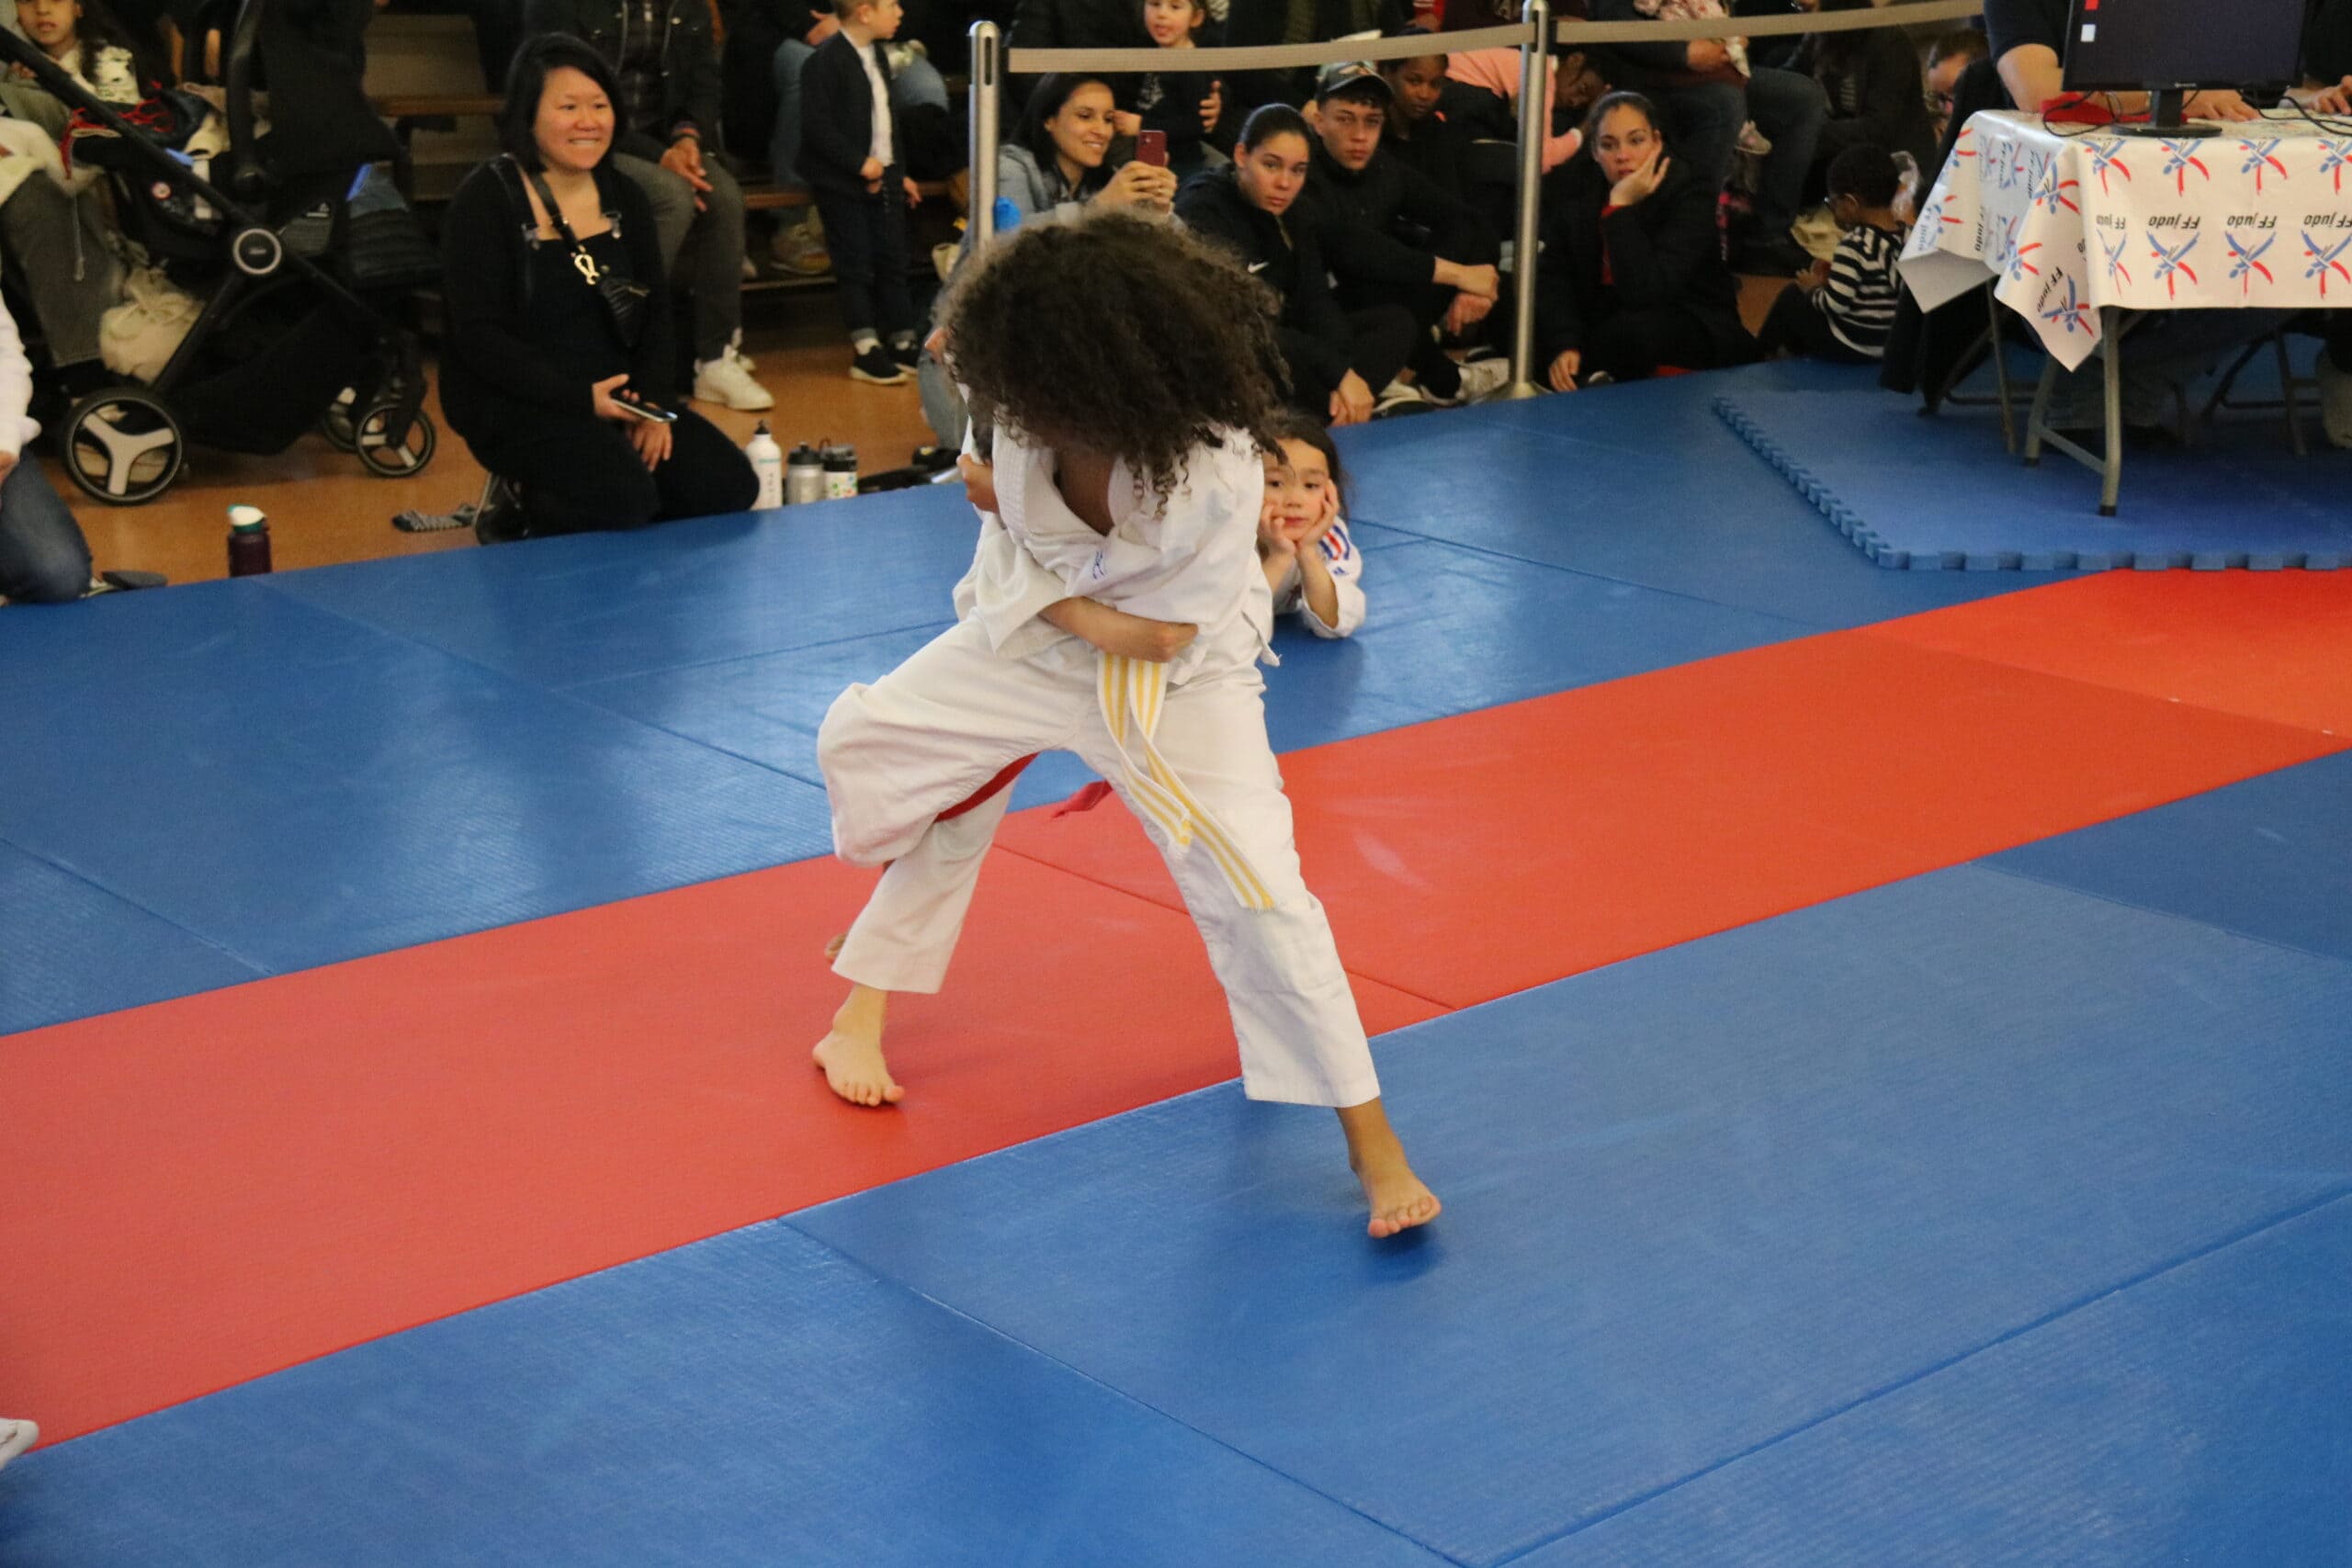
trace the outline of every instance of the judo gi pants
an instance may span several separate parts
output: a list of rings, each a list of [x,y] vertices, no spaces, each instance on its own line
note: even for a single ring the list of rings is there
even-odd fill
[[[1071,638],[1020,661],[996,654],[977,622],[953,627],[875,684],[852,686],[831,707],[818,736],[838,855],[854,864],[888,864],[837,957],[837,975],[885,991],[936,992],[941,987],[989,845],[1009,806],[1010,787],[949,820],[938,820],[1018,758],[1045,750],[1070,750],[1110,781],[1164,855],[1227,995],[1250,1098],[1334,1107],[1362,1104],[1380,1092],[1363,1028],[1324,911],[1300,878],[1289,807],[1264,728],[1261,680],[1253,662],[1211,660],[1183,684],[1168,688],[1155,732],[1159,753],[1271,897],[1271,909],[1246,908],[1204,834],[1180,848],[1135,800],[1101,707],[1095,650]],[[1036,930],[1083,942],[1085,933],[1062,931],[1051,909],[1038,910]],[[1119,965],[1105,967],[1105,1005],[1116,1003]],[[1127,953],[1125,964],[1148,965],[1150,955]]]

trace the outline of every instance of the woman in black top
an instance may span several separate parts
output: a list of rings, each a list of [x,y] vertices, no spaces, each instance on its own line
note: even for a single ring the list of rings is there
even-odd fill
[[[1232,166],[1203,174],[1186,184],[1176,197],[1175,213],[1187,227],[1238,254],[1247,270],[1272,288],[1279,299],[1278,337],[1290,376],[1292,400],[1301,409],[1337,424],[1359,423],[1374,416],[1376,391],[1387,388],[1412,354],[1419,329],[1409,312],[1393,302],[1350,313],[1331,295],[1322,235],[1300,200],[1307,178],[1313,133],[1299,112],[1283,105],[1267,105],[1251,114],[1241,133]]]
[[[1754,360],[1757,346],[1737,315],[1737,284],[1723,260],[1714,191],[1668,153],[1656,108],[1641,95],[1617,92],[1600,100],[1587,122],[1584,149],[1558,171],[1544,201],[1545,240],[1538,271],[1537,349],[1555,390],[1573,390],[1602,376],[1617,381],[1649,378],[1663,365],[1698,370]]]
[[[751,466],[721,433],[690,412],[676,408],[674,424],[633,418],[630,401],[674,410],[675,358],[650,206],[638,186],[610,169],[616,96],[610,70],[587,44],[560,34],[531,39],[517,55],[500,126],[508,152],[473,171],[452,199],[443,228],[447,327],[442,402],[450,422],[483,466],[517,487],[528,534],[636,527],[646,523],[745,510],[757,493]],[[612,280],[644,291],[633,307],[610,299]]]

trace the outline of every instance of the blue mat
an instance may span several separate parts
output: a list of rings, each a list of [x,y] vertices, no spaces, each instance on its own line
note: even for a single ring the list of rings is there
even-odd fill
[[[0,1475],[0,1560],[14,1568],[319,1568],[325,1564],[913,1568],[1329,1563],[1437,1568],[1439,1559],[1343,1507],[988,1329],[852,1265],[792,1230],[771,1223],[420,1328],[26,1457]]]
[[[5,843],[0,843],[0,1035],[87,1014],[92,996],[108,997],[112,1007],[130,1007],[254,979],[260,968],[78,877]]]
[[[1713,397],[1731,388],[1815,385],[1838,367],[1765,366],[1429,416],[1340,433],[1358,489],[1357,515],[1390,527],[1527,561],[1793,620],[1816,629],[1844,628],[1934,609],[2028,586],[2019,580],[1962,575],[1903,577],[1876,570],[1821,527],[1818,513],[1771,475],[1709,409]]]
[[[2069,1568],[2142,1568],[2160,1563],[2340,1568],[2352,1558],[2352,1322],[2345,1282],[2352,1278],[2352,1203],[2339,1199],[1985,1350],[1832,1422],[1807,1430],[1520,1561],[1520,1568],[1802,1568],[1829,1564],[2063,1564]]]
[[[0,749],[0,839],[71,872],[208,942],[271,972],[307,967],[829,852],[831,825],[821,790],[306,604],[247,578],[98,602],[82,615],[12,615],[0,619],[0,708],[41,743]],[[91,998],[86,1012],[153,998],[153,986],[139,979]],[[92,955],[93,967],[137,970],[143,957]]]
[[[765,519],[749,514],[669,525],[633,533],[571,536],[492,549],[447,551],[273,576],[272,589],[547,688],[797,648],[950,619],[949,593],[970,562],[978,526],[958,486],[886,493],[844,503],[789,508]]]
[[[2260,776],[2167,805],[2039,841],[1993,856],[1984,863],[2054,884],[2178,915],[2312,953],[2352,960],[2352,754],[2339,754]]]
[[[1372,1250],[1338,1223],[1351,1192],[1328,1122],[1213,1091],[820,1207],[791,1222],[851,1256],[1468,1564],[1500,1562],[2248,1230],[2352,1190],[2352,1082],[2341,1056],[2352,968],[1975,868],[1959,868],[1770,920],[1451,1016],[1391,1036],[1381,1063],[1391,1113],[1449,1210],[1419,1248]],[[2039,1417],[2030,1404],[1979,1413],[2024,1438]]]
[[[0,1560],[35,1564],[322,1562],[341,1561],[1371,1563],[1431,1553],[1487,1565],[1595,1534],[1624,1561],[1672,1562],[1690,1525],[1670,1500],[1849,1433],[1860,1461],[1807,1482],[1859,1499],[1757,1565],[2001,1561],[1962,1551],[1885,1552],[1857,1520],[1866,1506],[1900,1509],[1910,1470],[1867,1425],[1929,1390],[1951,1461],[2002,1469],[1991,1538],[2057,1511],[2126,1510],[2146,1496],[2282,1498],[2343,1460],[2352,1413],[2320,1380],[2250,1427],[2243,1403],[2171,1395],[2225,1367],[2267,1379],[2283,1350],[2263,1312],[2206,1316],[2171,1359],[2101,1335],[2089,1314],[2147,1305],[2142,1322],[2177,1324],[2156,1286],[2226,1259],[2234,1287],[2292,1313],[2326,1261],[2252,1241],[2352,1191],[2352,1082],[2340,1059],[2352,967],[1979,868],[1958,868],[1782,917],[1435,1021],[1380,1043],[1391,1112],[1450,1207],[1435,1229],[1396,1247],[1367,1245],[1328,1114],[1247,1102],[1226,1085],[404,1334],[30,1457],[0,1478]],[[2128,1430],[2154,1398],[2171,1425],[2070,1467],[2021,1462],[2052,1430]],[[2034,1344],[2080,1344],[2073,1379],[1991,1373]],[[2316,1348],[2342,1329],[2341,1289],[2287,1348]],[[2272,1521],[2269,1540],[2306,1539],[2331,1521],[2320,1503]]]
[[[1881,567],[1924,571],[2290,568],[2329,570],[2352,561],[2352,513],[2343,504],[2352,457],[2321,444],[2310,458],[2296,458],[2275,423],[2231,423],[2207,429],[2194,450],[2136,450],[2126,454],[2119,517],[2098,515],[2098,477],[2056,452],[2030,469],[2003,449],[1995,420],[1973,411],[1923,420],[1913,402],[1871,386],[1835,390],[1764,391],[1734,385],[1715,401],[1716,412],[1867,558]]]
[[[1339,642],[1316,637],[1286,616],[1277,635],[1282,665],[1267,671],[1269,729],[1277,750],[1290,751],[1724,654],[1808,633],[1800,624],[1576,574],[1541,569],[1367,525],[1360,532],[1371,611],[1356,637]],[[849,682],[876,679],[934,634],[932,626],[786,652],[633,676],[571,688],[576,696],[818,784],[814,734],[827,705]],[[1016,790],[1016,806],[1060,797],[1091,775],[1071,758],[1043,758]]]

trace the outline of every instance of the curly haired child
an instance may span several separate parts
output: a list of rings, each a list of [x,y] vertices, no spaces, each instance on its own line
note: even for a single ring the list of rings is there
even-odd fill
[[[1014,773],[1040,750],[1070,750],[1108,780],[1163,853],[1228,998],[1248,1096],[1335,1108],[1379,1238],[1428,1223],[1440,1210],[1387,1122],[1363,1030],[1323,910],[1304,885],[1261,699],[1272,604],[1256,547],[1268,433],[1281,407],[1280,355],[1261,287],[1203,242],[1122,213],[1020,231],[970,264],[941,306],[945,356],[988,439],[976,561],[955,594],[959,623],[872,685],[854,685],[831,705],[818,738],[839,855],[888,869],[838,950],[834,968],[853,987],[812,1055],[836,1095],[874,1107],[902,1098],[880,1049],[888,992],[938,990]]]

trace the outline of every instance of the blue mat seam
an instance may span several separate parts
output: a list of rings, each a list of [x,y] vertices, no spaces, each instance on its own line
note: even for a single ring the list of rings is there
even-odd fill
[[[2344,955],[2304,946],[2222,922],[2200,919],[2174,909],[2121,897],[2103,890],[2078,886],[1997,863],[1995,856],[1966,863],[1974,868],[2069,895],[2094,899],[2137,913],[2181,922],[2201,930],[2220,932],[2231,937],[2302,957],[2337,964],[2345,964]],[[2177,801],[2148,808],[2158,811]]]
[[[1796,490],[1803,499],[1878,567],[1921,571],[2007,571],[2044,572],[2123,570],[2335,570],[2352,564],[2352,555],[2332,550],[2284,551],[2180,549],[2092,551],[2067,550],[1913,551],[1891,545],[1823,480],[1789,451],[1726,393],[1713,398],[1709,407],[1736,436]]]
[[[905,626],[860,630],[848,635],[786,647],[650,667],[641,670],[602,675],[544,688],[548,691],[574,696],[598,685],[642,679],[647,676],[713,669],[772,659],[782,654],[813,652],[842,645],[922,631],[943,632],[957,623],[936,616]]]
[[[1531,568],[1657,594],[1662,597],[1784,623],[1795,629],[1789,640],[1841,628],[1834,623],[1805,620],[1779,611],[1757,609],[1637,580],[1573,568],[1486,546],[1424,532],[1413,527],[1360,513],[1352,521],[1406,535],[1416,540]]]
[[[538,684],[496,666],[439,646],[407,632],[384,626],[334,606],[317,604],[284,590],[265,577],[261,584],[305,609],[322,614],[475,670],[488,678],[516,690],[552,698],[582,710],[659,734],[790,781],[821,789],[823,781],[808,779],[769,763],[603,705],[577,694],[576,690]],[[747,866],[744,871],[765,868]]]
[[[1790,482],[1809,503],[1877,566],[1900,570],[1911,569],[1915,563],[1911,553],[1891,547],[1862,519],[1841,502],[1799,462],[1763,432],[1728,396],[1719,395],[1711,400],[1710,408],[1752,451]],[[1939,558],[1931,565],[1922,560],[1922,567],[1931,570],[1942,566]],[[2076,564],[2070,553],[2064,566]]]
[[[2352,1183],[2262,1219],[2178,1257],[2156,1264],[2118,1282],[2066,1303],[1977,1345],[1875,1389],[1702,1468],[1582,1520],[1485,1567],[1504,1568],[1537,1551],[1577,1534],[1887,1397],[2134,1288],[2218,1254],[2352,1197]]]
[[[0,833],[0,841],[24,855],[85,885],[124,906],[141,912],[252,971],[254,978],[268,977],[277,973],[218,939],[188,926],[110,886],[87,873]],[[118,1009],[101,1008],[91,1013],[76,1014],[74,1018],[96,1016]]]
[[[1056,1356],[952,1303],[944,1302],[885,1271],[831,1241],[807,1232],[787,1216],[774,1221],[860,1270],[921,1302],[971,1325],[977,1328],[1199,1438],[1292,1485],[1430,1554],[1434,1560],[1461,1568],[1481,1568],[1476,1564],[1442,1551],[1390,1523],[1371,1515],[1254,1455]],[[1046,1141],[1038,1138],[1023,1147]]]

